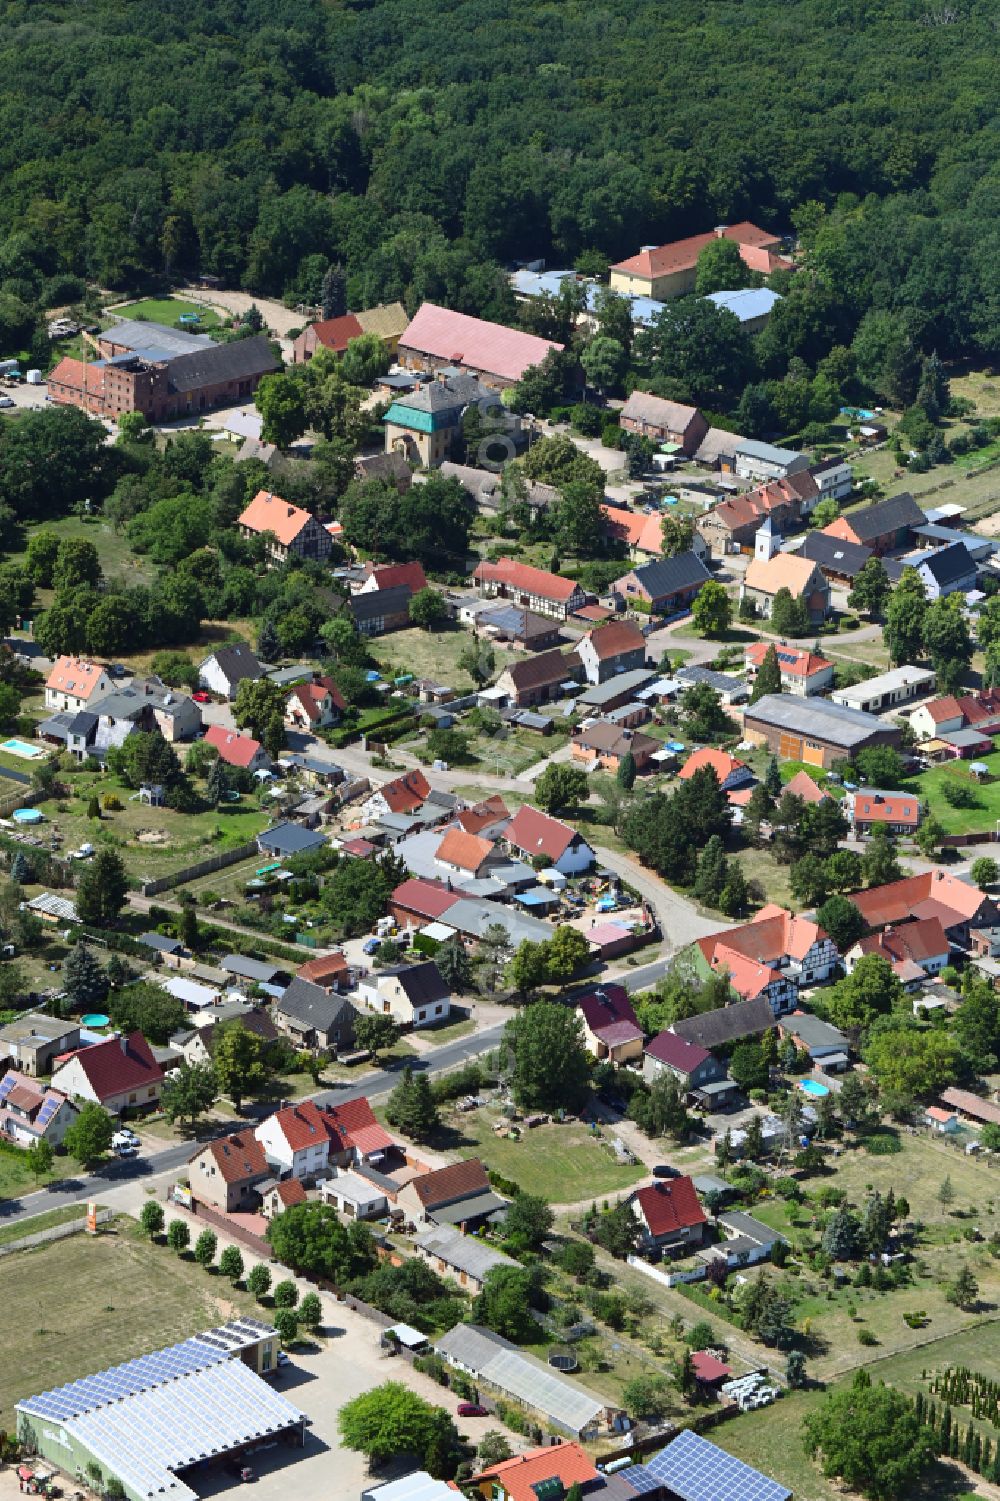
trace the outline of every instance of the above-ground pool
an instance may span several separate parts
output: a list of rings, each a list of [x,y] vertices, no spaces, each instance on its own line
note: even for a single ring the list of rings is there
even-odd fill
[[[101,1013],[86,1013],[81,1018],[81,1025],[90,1029],[98,1029],[107,1026],[110,1018],[107,1014]]]
[[[16,822],[24,824],[36,824],[44,821],[44,816],[38,809],[25,807],[14,810],[12,816]]]
[[[47,755],[46,749],[15,738],[12,738],[0,743],[0,750],[24,759],[35,759]]]
[[[827,1096],[830,1092],[828,1086],[812,1079],[805,1079],[799,1082],[799,1086],[800,1090],[809,1095],[817,1098]]]

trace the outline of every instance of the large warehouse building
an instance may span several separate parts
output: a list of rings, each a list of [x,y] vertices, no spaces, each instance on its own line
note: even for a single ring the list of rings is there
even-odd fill
[[[252,1318],[241,1318],[173,1346],[25,1400],[16,1405],[18,1442],[79,1481],[99,1467],[104,1489],[111,1478],[118,1480],[130,1501],[197,1501],[197,1491],[183,1478],[197,1471],[204,1473],[226,1459],[248,1456],[254,1448],[282,1438],[296,1446],[303,1443],[306,1417],[260,1377],[276,1369],[279,1340],[275,1329]]]
[[[822,698],[805,699],[789,694],[771,694],[763,697],[744,712],[744,737],[751,743],[766,746],[782,759],[801,761],[827,770],[838,761],[848,759],[857,752],[872,746],[887,745],[898,748],[901,742],[901,728],[869,714]]]

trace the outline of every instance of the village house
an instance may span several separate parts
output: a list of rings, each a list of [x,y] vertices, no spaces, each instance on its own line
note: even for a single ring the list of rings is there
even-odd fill
[[[921,705],[909,714],[909,721],[918,739],[922,742],[972,726],[988,736],[1000,731],[1000,690],[993,688],[973,694],[943,696]]]
[[[1000,915],[995,901],[969,882],[950,872],[935,868],[881,886],[850,894],[848,898],[858,909],[870,929],[876,931],[911,923],[922,918],[938,917],[951,945],[961,948],[968,947],[973,930],[995,926]]]
[[[610,716],[575,731],[571,739],[571,758],[589,770],[597,766],[616,774],[626,755],[632,755],[637,774],[643,772],[652,764],[652,758],[663,750],[663,743],[653,737],[615,723]],[[648,717],[648,709],[643,705],[636,705],[636,715],[643,713]]]
[[[359,634],[365,637],[376,637],[398,629],[406,629],[410,623],[410,608],[413,592],[408,584],[400,584],[392,587],[352,594],[348,601],[348,610]]]
[[[709,424],[697,408],[680,404],[638,391],[633,391],[620,412],[620,425],[623,430],[644,436],[659,444],[667,443],[688,458],[694,455],[709,430]]]
[[[763,519],[762,512],[745,493],[723,501],[697,519],[695,528],[708,547],[712,558],[721,559],[753,547],[754,539]]]
[[[779,1021],[778,1032],[780,1038],[791,1040],[798,1051],[808,1057],[811,1064],[825,1072],[839,1072],[845,1070],[849,1063],[849,1041],[842,1031],[813,1014],[797,1011]]]
[[[260,490],[240,515],[238,522],[241,535],[247,538],[265,537],[269,559],[283,563],[290,556],[319,561],[327,560],[332,550],[332,539],[328,531],[307,511],[270,492]]]
[[[851,464],[840,456],[835,456],[811,465],[809,472],[817,484],[819,491],[819,500],[830,498],[839,501],[846,499],[851,494],[853,487],[853,469]]]
[[[256,1126],[254,1133],[262,1147],[270,1169],[282,1179],[293,1177],[305,1183],[326,1175],[331,1168],[355,1166],[368,1163],[378,1166],[396,1144],[376,1121],[368,1099],[360,1098],[334,1106],[317,1106],[311,1099],[283,1107]]]
[[[493,608],[478,609],[472,618],[477,632],[494,641],[510,643],[529,651],[538,652],[555,646],[561,639],[561,621],[537,614],[523,607],[512,604],[501,604]],[[482,601],[476,601],[477,605],[482,605]]]
[[[494,845],[491,839],[467,832],[459,826],[451,826],[444,834],[434,855],[435,864],[440,866],[445,879],[455,876],[465,879],[478,877],[485,869],[494,851]]]
[[[587,682],[602,683],[621,672],[643,667],[645,663],[646,651],[645,637],[638,627],[628,621],[610,621],[588,632],[577,644],[576,650],[582,664]]]
[[[784,787],[784,793],[789,793],[804,800],[807,804],[815,804],[831,800],[829,793],[820,787],[806,771],[802,770],[795,774]]]
[[[482,596],[508,599],[537,613],[563,619],[586,601],[584,592],[576,582],[506,557],[493,562],[482,561],[477,567],[473,575]]]
[[[32,1077],[50,1074],[55,1059],[78,1048],[80,1043],[80,1027],[78,1022],[65,1020],[39,1012],[26,1012],[0,1028],[0,1059],[11,1059],[17,1066],[17,1071]]]
[[[217,1138],[198,1148],[186,1166],[193,1199],[228,1214],[255,1210],[259,1204],[259,1189],[272,1175],[262,1147],[251,1130],[245,1129]]]
[[[886,827],[891,834],[901,835],[914,834],[921,821],[921,807],[919,799],[914,795],[895,792],[884,792],[867,788],[857,791],[848,791],[841,805],[856,835],[870,834],[876,826]]]
[[[317,983],[300,970],[273,1006],[273,1018],[277,1029],[300,1049],[325,1052],[334,1055],[351,1052],[355,1046],[355,1024],[358,1010],[347,997],[336,990],[333,985]],[[347,980],[346,960],[343,955],[338,955],[342,965],[333,977],[327,972],[324,977],[328,982],[334,978]],[[323,961],[310,961],[312,965]]]
[[[741,258],[748,267],[765,275],[791,264],[781,253],[781,238],[749,222],[743,221],[662,245],[645,247],[628,259],[611,266],[609,284],[611,290],[630,297],[647,297],[657,301],[666,301],[694,293],[698,258],[702,250],[716,239],[725,238],[738,243]]]
[[[609,536],[625,544],[630,558],[648,559],[662,557],[663,545],[662,515],[657,511],[636,511],[619,506],[601,505],[601,511],[604,527]],[[692,549],[701,558],[708,557],[708,547],[696,531],[692,543]]]
[[[520,419],[503,408],[496,393],[473,375],[454,372],[430,381],[411,392],[397,394],[383,417],[385,453],[402,455],[408,463],[431,469],[450,459],[457,440],[461,437],[464,413],[471,407],[477,407],[489,425],[499,424],[500,430],[499,441],[516,447],[521,430]]]
[[[744,738],[755,745],[764,745],[782,759],[799,761],[828,771],[837,760],[848,760],[860,750],[877,745],[899,746],[902,740],[899,727],[876,717],[818,697],[805,699],[783,693],[764,696],[744,710]]]
[[[351,988],[353,981],[351,967],[345,953],[337,950],[308,961],[296,971],[296,977],[311,982],[329,994],[346,991]]]
[[[460,893],[451,890],[447,884],[422,878],[411,877],[401,883],[393,892],[390,899],[390,914],[401,928],[421,927],[444,919],[448,909],[461,900]]]
[[[845,688],[834,690],[830,696],[831,701],[857,711],[875,715],[890,713],[915,699],[934,692],[937,675],[930,669],[903,665],[887,672]]]
[[[240,682],[246,679],[258,682],[264,675],[264,669],[251,648],[244,642],[236,642],[220,647],[199,665],[199,686],[222,697],[231,700],[235,698]]]
[[[767,655],[773,644],[780,673],[781,692],[803,697],[823,694],[832,686],[834,679],[834,664],[823,657],[807,649],[794,647],[786,644],[755,641],[746,646],[744,656],[748,682],[754,683]]]
[[[576,652],[566,652],[556,648],[522,660],[509,662],[495,684],[494,695],[503,695],[508,703],[520,708],[530,708],[565,696],[567,689],[571,691],[582,676],[582,664]]]
[[[760,483],[746,494],[763,519],[770,518],[774,530],[783,531],[797,529],[800,523],[809,516],[820,498],[819,485],[808,470],[799,470],[784,477]]]
[[[294,685],[289,692],[284,711],[284,723],[290,729],[310,732],[317,728],[326,728],[337,724],[346,708],[345,701],[333,678],[315,672],[308,681]]]
[[[784,588],[794,599],[801,599],[805,603],[811,621],[821,623],[830,612],[831,596],[830,584],[816,564],[790,553],[778,553],[769,558],[756,557],[749,563],[740,592],[740,602],[751,601],[763,618],[770,619],[773,609],[775,596]]]
[[[844,956],[845,969],[851,973],[859,960],[869,953],[878,953],[889,962],[906,988],[915,989],[929,977],[937,975],[950,961],[951,946],[940,918],[935,916],[903,923],[899,926],[889,925],[880,932],[860,938]]]
[[[365,580],[356,593],[368,594],[403,585],[408,586],[414,595],[429,587],[422,563],[412,562],[380,565],[367,561],[364,566]]]
[[[153,1108],[160,1098],[164,1075],[142,1033],[135,1031],[127,1035],[114,1036],[79,1050],[55,1068],[51,1082],[53,1090],[78,1100],[100,1104],[111,1114],[118,1115],[126,1111],[136,1112]]]
[[[699,1246],[703,1241],[707,1220],[690,1176],[683,1175],[667,1180],[658,1180],[632,1192],[626,1200],[640,1226],[638,1250],[647,1254],[653,1252],[672,1254]]]
[[[692,1042],[710,1051],[723,1048],[749,1037],[758,1037],[775,1026],[775,1012],[764,994],[758,994],[745,999],[739,999],[731,1004],[672,1023],[668,1030],[687,1041]]]
[[[473,1294],[481,1292],[487,1273],[498,1267],[518,1267],[519,1263],[473,1236],[466,1235],[449,1225],[442,1225],[426,1232],[414,1240],[414,1250],[440,1276],[448,1277]]]
[[[643,1049],[643,1077],[651,1085],[667,1071],[675,1078],[685,1092],[692,1092],[707,1085],[720,1082],[726,1078],[726,1068],[713,1054],[699,1044],[688,1041],[668,1029],[656,1035]]]
[[[475,1229],[505,1209],[507,1202],[491,1191],[487,1172],[478,1158],[470,1158],[419,1175],[403,1186],[397,1196],[397,1203],[420,1230],[435,1225],[449,1225],[465,1231]]]
[[[580,874],[590,869],[595,859],[594,853],[579,833],[568,825],[524,803],[516,812],[505,832],[504,838],[509,848],[531,862],[543,855],[550,865],[565,876]]]
[[[399,363],[406,369],[454,369],[476,376],[489,388],[504,389],[519,382],[528,369],[542,363],[549,353],[564,349],[559,343],[425,302],[421,306],[400,338],[397,353]]]
[[[781,480],[808,469],[810,459],[803,453],[778,447],[762,441],[743,438],[735,448],[735,472],[738,477],[765,483],[776,480]]]
[[[581,1020],[585,1045],[594,1057],[621,1065],[642,1055],[643,1033],[639,1025],[628,993],[622,985],[609,983],[575,997],[575,1009]]]
[[[416,1029],[437,1025],[450,1015],[450,991],[432,959],[417,963],[383,968],[362,979],[356,992],[358,1002],[370,1011],[391,1016],[401,1027]]]
[[[912,544],[916,528],[926,523],[926,516],[909,492],[902,493],[877,503],[859,507],[839,517],[822,530],[824,535],[843,541],[868,547],[878,557]]]
[[[830,582],[850,587],[867,562],[874,554],[870,547],[828,535],[823,531],[814,531],[807,533],[798,550],[798,556],[814,561]],[[891,560],[887,572],[892,582]]]
[[[62,1143],[67,1129],[77,1119],[79,1108],[65,1093],[46,1087],[24,1073],[11,1069],[0,1078],[0,1139],[26,1151],[38,1142],[45,1141],[55,1148]]]
[[[709,571],[693,551],[688,551],[673,557],[657,559],[641,565],[626,573],[612,585],[612,592],[634,609],[646,608],[643,613],[667,615],[682,611],[689,605],[704,583],[712,577]]]
[[[102,667],[96,663],[72,656],[58,656],[45,683],[45,705],[47,709],[66,712],[84,710],[91,702],[108,694],[113,689],[113,682]]]
[[[816,923],[769,903],[748,923],[698,940],[696,945],[707,966],[716,971],[727,971],[733,988],[744,1000],[766,995],[776,1018],[797,1008],[799,986],[814,984],[828,978],[839,960],[839,954],[832,940]]]
[[[729,792],[752,786],[756,778],[751,768],[727,752],[708,747],[702,747],[690,755],[678,775],[679,780],[688,782],[698,771],[709,768],[713,771],[723,791]]]
[[[578,1494],[603,1501],[606,1482],[588,1455],[575,1443],[550,1443],[541,1448],[533,1449],[498,1463],[470,1476],[467,1485],[484,1501],[560,1501],[576,1488]],[[614,1491],[616,1498],[622,1493]]]
[[[415,768],[384,784],[362,804],[361,811],[362,817],[366,823],[372,823],[388,813],[413,813],[428,799],[432,789],[422,770]]]
[[[957,541],[951,545],[933,550],[903,561],[913,563],[922,582],[927,600],[932,601],[958,592],[967,593],[977,588],[977,566],[969,550],[963,542]]]
[[[400,339],[408,325],[409,319],[401,303],[396,302],[315,322],[307,326],[293,341],[292,363],[302,363],[310,359],[321,348],[338,355],[343,354],[352,340],[366,334],[374,334],[382,340],[389,354],[394,355]]]
[[[295,1178],[277,1182],[270,1178],[260,1186],[261,1200],[261,1212],[264,1218],[269,1221],[294,1205],[307,1202],[307,1194],[300,1181]]]
[[[271,759],[260,742],[250,736],[230,731],[219,725],[209,725],[203,742],[217,750],[219,759],[232,766],[252,772],[269,769],[272,764]]]
[[[248,1005],[244,1002],[223,1002],[219,991],[182,977],[170,977],[162,982],[165,991],[179,999],[191,1009],[199,1008],[198,1024],[189,1031],[177,1034],[170,1039],[171,1045],[178,1047],[185,1063],[203,1065],[210,1064],[224,1028],[231,1021],[238,1020],[243,1029],[261,1040],[266,1051],[279,1035],[279,1029],[264,1006]],[[218,1019],[205,1020],[210,1015]]]

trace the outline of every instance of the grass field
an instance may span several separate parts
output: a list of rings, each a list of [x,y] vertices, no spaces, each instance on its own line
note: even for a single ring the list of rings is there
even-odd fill
[[[375,638],[368,643],[369,649],[386,677],[390,678],[407,673],[448,685],[460,693],[470,692],[474,686],[473,680],[465,670],[458,667],[458,659],[474,640],[470,632],[453,624],[431,631],[413,627],[379,638]],[[518,659],[516,654],[499,644],[494,647],[497,674],[501,673],[509,658]]]
[[[88,519],[73,516],[47,521],[39,525],[25,527],[26,541],[37,531],[52,532],[61,539],[82,539],[92,542],[98,551],[102,571],[106,577],[126,577],[131,585],[149,584],[155,572],[148,562],[134,553],[124,535],[117,533],[110,524],[98,518]],[[39,590],[38,599],[47,604],[51,599],[51,591]],[[16,563],[24,554],[12,553],[9,560]]]
[[[942,1372],[948,1367],[963,1366],[994,1381],[1000,1380],[1000,1324],[980,1324],[917,1349],[898,1354],[872,1365],[872,1376],[915,1395],[919,1391],[929,1395],[929,1381],[924,1379],[922,1373]],[[998,1429],[984,1420],[976,1425],[996,1442]],[[972,1415],[969,1408],[956,1410],[955,1416],[964,1427]]]
[[[969,763],[962,761],[950,761],[932,767],[906,783],[906,790],[918,795],[930,808],[946,832],[957,834],[978,831],[993,831],[1000,816],[1000,750],[981,757],[995,780],[981,784],[976,783],[968,769]],[[975,798],[974,806],[953,808],[944,795],[944,788],[957,785],[969,789]]]
[[[8,1354],[0,1369],[0,1411],[9,1416],[16,1400],[178,1341],[221,1322],[238,1312],[251,1312],[253,1300],[221,1279],[209,1277],[198,1265],[144,1240],[132,1221],[117,1220],[112,1231],[95,1237],[76,1236],[6,1258],[2,1264]]]
[[[148,298],[132,303],[117,306],[110,310],[126,319],[137,319],[159,323],[172,327],[187,327],[177,324],[181,314],[198,314],[199,325],[190,327],[191,332],[204,332],[220,325],[220,316],[212,308],[174,297],[161,298]]]
[[[25,1218],[19,1218],[14,1222],[7,1224],[0,1223],[0,1246],[8,1245],[57,1226],[77,1220],[83,1219],[86,1213],[86,1206],[82,1204],[69,1204],[38,1215]]]
[[[616,1193],[627,1188],[645,1175],[641,1165],[617,1165],[610,1146],[576,1122],[550,1125],[524,1131],[519,1142],[493,1135],[492,1126],[499,1117],[497,1112],[481,1110],[465,1115],[454,1114],[449,1121],[463,1138],[455,1150],[463,1157],[480,1156],[486,1166],[517,1182],[525,1192],[540,1195],[555,1203],[573,1203]]]
[[[65,1160],[60,1167],[58,1158],[55,1170],[36,1178],[30,1169],[27,1154],[4,1151],[0,1155],[0,1212],[4,1200],[19,1198],[34,1191],[38,1187],[67,1174]]]

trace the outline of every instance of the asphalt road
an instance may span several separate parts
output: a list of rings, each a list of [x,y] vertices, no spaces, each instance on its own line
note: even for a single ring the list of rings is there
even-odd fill
[[[65,1205],[100,1198],[102,1192],[125,1183],[151,1179],[182,1166],[190,1159],[195,1148],[192,1142],[184,1142],[151,1154],[143,1153],[131,1160],[110,1160],[93,1173],[67,1177],[43,1189],[18,1198],[0,1200],[0,1224],[24,1217],[37,1215]],[[424,1055],[407,1060],[414,1071],[445,1072],[496,1048],[503,1029],[503,1022],[483,1031],[444,1045]],[[397,1082],[404,1065],[395,1063],[389,1067],[366,1073],[355,1084],[318,1092],[312,1097],[319,1104],[333,1104],[361,1097],[378,1098],[388,1094]],[[221,1135],[229,1128],[221,1126],[216,1134]]]

